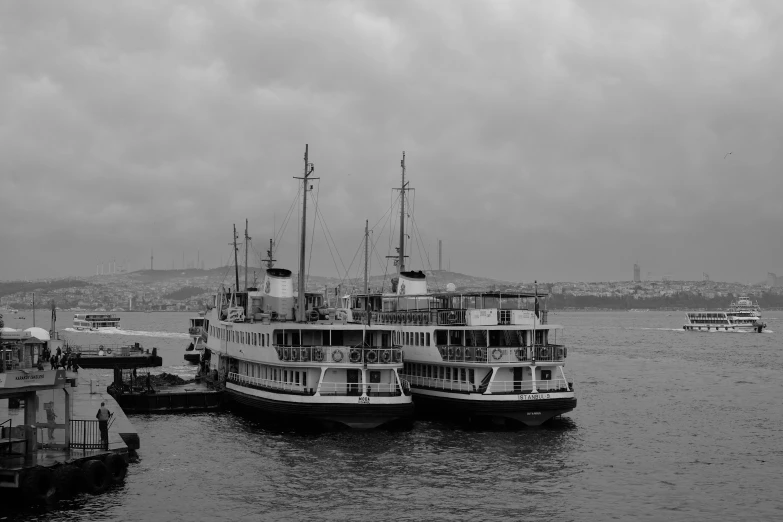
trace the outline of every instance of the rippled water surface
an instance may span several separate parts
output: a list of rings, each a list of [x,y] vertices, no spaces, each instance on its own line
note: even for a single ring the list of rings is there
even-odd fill
[[[552,427],[511,431],[475,431],[456,424],[420,420],[408,431],[337,432],[314,434],[275,431],[248,418],[230,414],[130,416],[142,439],[138,462],[131,465],[126,485],[99,497],[84,496],[50,511],[4,514],[10,520],[486,520],[533,519],[543,521],[629,519],[666,520],[783,520],[783,476],[783,397],[782,312],[767,312],[768,331],[760,334],[682,332],[682,312],[554,312],[549,321],[565,325],[565,333],[557,338],[569,346],[566,373],[575,380],[579,407]],[[67,333],[77,342],[141,342],[145,347],[158,346],[168,372],[194,374],[194,368],[182,362],[188,313],[122,314],[122,333]],[[93,374],[107,384],[111,371],[97,369]]]

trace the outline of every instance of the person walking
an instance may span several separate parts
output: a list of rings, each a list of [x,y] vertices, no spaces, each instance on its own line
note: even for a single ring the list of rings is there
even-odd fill
[[[99,427],[101,435],[101,440],[103,445],[105,449],[108,449],[108,421],[114,415],[105,406],[105,402],[101,402],[101,406],[97,412],[96,417],[99,422]]]

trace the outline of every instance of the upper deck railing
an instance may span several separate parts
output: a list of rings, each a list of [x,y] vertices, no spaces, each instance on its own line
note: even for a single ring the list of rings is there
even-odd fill
[[[351,347],[317,346],[305,347],[278,345],[274,347],[280,361],[291,362],[308,362],[344,364],[348,363],[357,364],[401,364],[403,355],[402,349],[398,347]]]
[[[507,364],[514,363],[553,362],[563,362],[567,355],[567,350],[566,346],[553,344],[541,345],[522,347],[480,347],[458,346],[438,346],[438,350],[443,361],[466,363],[500,363]]]
[[[449,309],[447,310],[409,310],[374,312],[370,312],[370,324],[376,324],[408,326],[414,325],[467,326],[468,309]],[[501,309],[497,311],[497,325],[512,325],[512,310]],[[351,313],[355,322],[367,324],[367,311],[355,310]],[[539,310],[535,320],[537,325],[546,325],[548,321],[548,312],[544,310]]]

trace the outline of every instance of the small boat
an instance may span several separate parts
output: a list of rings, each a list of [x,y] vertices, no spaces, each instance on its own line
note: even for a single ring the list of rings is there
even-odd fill
[[[198,317],[191,317],[188,332],[191,337],[191,341],[186,348],[184,355],[184,360],[193,363],[199,363],[203,356],[206,345],[207,337],[205,327],[206,320],[204,316],[204,312],[200,312]]]

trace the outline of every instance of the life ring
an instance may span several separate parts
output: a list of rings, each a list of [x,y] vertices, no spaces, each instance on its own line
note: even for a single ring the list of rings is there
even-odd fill
[[[52,473],[49,469],[42,467],[35,467],[26,471],[20,484],[23,496],[28,502],[40,504],[48,504],[56,501],[58,492],[56,486]]]
[[[351,349],[349,354],[349,358],[351,362],[355,363],[360,361],[361,359],[361,351],[357,349]]]
[[[454,356],[454,347],[452,346],[448,346],[447,350],[448,357],[451,358]]]
[[[494,360],[498,360],[502,358],[503,352],[499,348],[495,348],[492,352],[492,356]]]
[[[559,347],[557,350],[557,355],[558,359],[562,359],[564,355],[564,351],[563,347]]]
[[[391,351],[389,350],[383,350],[381,354],[381,361],[384,363],[388,363],[392,360]]]
[[[301,351],[300,357],[301,361],[306,362],[310,360],[310,355],[311,347],[310,349],[306,348],[302,348]]]
[[[472,361],[473,359],[474,353],[474,349],[471,347],[465,347],[464,350],[464,355],[466,360]]]
[[[526,359],[526,349],[522,348],[517,348],[515,351],[515,355],[517,359],[521,361]]]
[[[377,351],[375,350],[371,350],[366,353],[366,361],[371,364],[375,363],[376,362],[378,358]]]
[[[295,362],[300,360],[300,349],[298,348],[291,348],[291,361]]]
[[[315,310],[311,310],[309,313],[309,319],[313,322],[317,321],[319,319],[319,315],[317,311]]]
[[[288,347],[284,347],[283,350],[283,360],[287,361],[290,360],[291,356],[291,349]]]
[[[84,473],[86,489],[93,494],[98,494],[104,492],[109,486],[111,482],[111,476],[108,469],[104,463],[99,460],[89,460],[81,467]]]
[[[539,350],[539,357],[543,359],[543,358],[547,358],[549,356],[549,352],[548,348],[544,347],[541,347]]]
[[[463,355],[463,349],[461,346],[457,346],[455,350],[455,357],[458,359],[462,359]]]
[[[448,315],[448,320],[451,322],[456,321],[457,315],[454,311],[450,311]]]
[[[344,356],[342,351],[338,349],[339,350],[334,350],[332,353],[332,360],[336,363],[340,363],[343,359]]]
[[[99,350],[104,350],[104,345],[99,345]]]
[[[397,363],[401,362],[403,358],[403,354],[402,350],[394,350],[393,349],[392,354],[393,361]]]
[[[475,358],[478,360],[484,360],[485,358],[484,348],[480,347],[477,347],[475,353]]]
[[[117,484],[123,482],[126,476],[128,464],[122,456],[115,453],[107,456],[104,462],[113,483]]]
[[[109,349],[106,349],[106,353],[110,354],[112,353],[112,349],[111,348],[107,348]]]
[[[313,357],[316,362],[322,362],[324,358],[323,348],[315,348],[314,352]]]
[[[430,318],[429,313],[425,313],[424,316],[423,324],[426,325],[428,325],[430,321]]]

